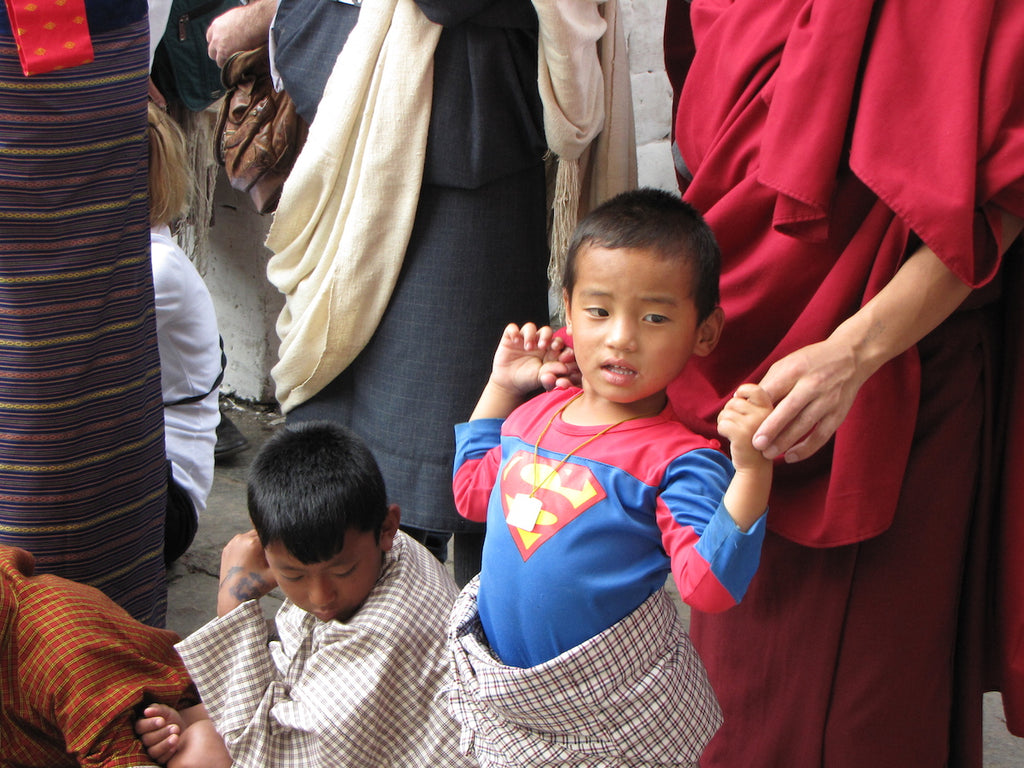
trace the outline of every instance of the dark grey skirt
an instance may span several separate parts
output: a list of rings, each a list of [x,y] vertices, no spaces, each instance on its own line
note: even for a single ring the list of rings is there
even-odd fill
[[[455,512],[451,486],[454,452],[453,426],[469,417],[489,374],[494,351],[504,327],[510,322],[547,323],[547,261],[544,165],[540,164],[473,190],[424,185],[410,242],[391,303],[371,340],[355,361],[320,393],[288,413],[288,422],[325,419],[344,423],[366,440],[382,468],[390,501],[400,505],[403,525],[427,530],[460,532],[482,530],[482,525],[467,522]]]

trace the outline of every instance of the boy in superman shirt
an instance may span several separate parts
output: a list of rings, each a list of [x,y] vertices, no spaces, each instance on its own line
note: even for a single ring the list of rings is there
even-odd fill
[[[707,355],[715,348],[724,320],[718,301],[719,252],[713,236],[697,212],[676,197],[654,190],[639,190],[614,197],[583,219],[570,245],[563,283],[571,350],[548,328],[507,326],[495,356],[492,373],[469,422],[456,426],[455,498],[462,516],[487,523],[482,572],[461,594],[453,611],[449,640],[456,675],[448,705],[462,726],[461,748],[486,766],[567,765],[694,765],[722,719],[702,665],[662,587],[671,570],[683,599],[697,610],[724,611],[740,600],[759,562],[772,466],[751,444],[752,435],[772,408],[767,394],[753,383],[742,386],[721,410],[718,429],[731,444],[732,463],[713,441],[688,431],[673,414],[665,391],[693,355]],[[573,356],[583,383],[580,390],[568,382]],[[553,390],[526,401],[541,386]]]

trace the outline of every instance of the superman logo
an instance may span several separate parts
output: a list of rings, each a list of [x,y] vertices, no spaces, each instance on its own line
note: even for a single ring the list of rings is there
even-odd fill
[[[559,467],[560,460],[537,456],[525,451],[518,451],[505,465],[501,478],[503,512],[508,517],[513,499],[520,494],[532,495],[542,503],[539,515],[532,531],[527,531],[512,525],[507,525],[524,562],[546,541],[586,510],[606,498],[607,494],[590,469],[581,465],[566,463]]]

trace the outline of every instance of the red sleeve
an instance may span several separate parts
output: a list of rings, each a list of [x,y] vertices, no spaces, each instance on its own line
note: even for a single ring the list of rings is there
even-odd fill
[[[453,491],[457,510],[462,517],[475,522],[486,522],[490,494],[496,482],[501,457],[500,436],[502,419],[479,419],[457,425],[455,430],[456,453],[454,462]]]
[[[672,574],[683,602],[696,609],[711,613],[724,611],[736,605],[736,601],[713,572],[710,564],[695,547],[700,538],[693,527],[680,525],[663,501],[658,498],[657,521],[662,534],[662,542],[670,559]]]
[[[470,460],[463,464],[454,475],[453,486],[456,508],[461,516],[475,522],[486,522],[488,501],[496,480],[500,449],[496,448],[487,453],[482,459]]]
[[[674,124],[680,92],[695,51],[692,29],[690,25],[690,3],[686,0],[667,0],[664,31],[664,55],[666,72],[672,88],[673,98],[671,117]]]

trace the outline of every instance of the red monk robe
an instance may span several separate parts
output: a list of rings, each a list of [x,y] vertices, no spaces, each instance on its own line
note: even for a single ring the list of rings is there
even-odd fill
[[[810,459],[778,468],[762,565],[743,604],[722,616],[694,615],[692,631],[724,709],[725,719],[701,766],[905,766],[980,765],[981,611],[959,595],[992,596],[977,565],[995,558],[988,545],[997,529],[1005,552],[1024,542],[1020,472],[1006,474],[1007,503],[1017,503],[1016,516],[993,517],[995,438],[1006,429],[1021,467],[1024,408],[1019,383],[1017,411],[996,410],[1000,364],[1018,360],[1004,353],[999,331],[1003,307],[1021,303],[1020,282],[1003,285],[1002,214],[1024,218],[1024,8],[1014,0],[908,0],[886,3],[858,0],[694,0],[691,7],[693,59],[685,3],[671,0],[666,28],[670,75],[681,82],[675,137],[689,175],[683,195],[707,216],[724,252],[722,291],[727,326],[716,353],[691,365],[669,393],[696,430],[713,436],[716,414],[740,382],[761,379],[776,360],[827,337],[885,286],[922,240],[963,283],[977,289],[957,311],[913,348],[884,365],[864,384],[834,439]],[[1024,734],[1021,586],[1020,572],[1002,595],[1003,660],[1017,675],[1003,682],[1011,728]]]

